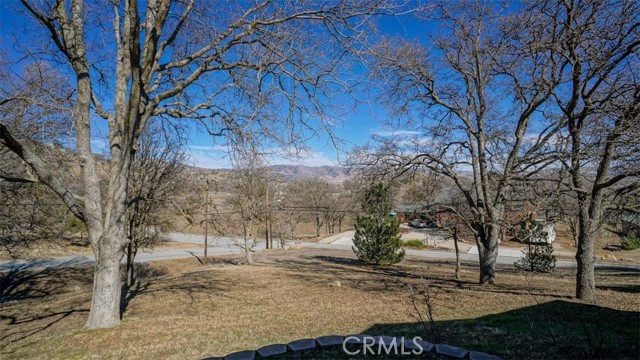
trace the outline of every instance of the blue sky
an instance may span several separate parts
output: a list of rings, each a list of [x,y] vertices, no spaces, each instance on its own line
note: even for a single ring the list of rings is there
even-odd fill
[[[273,155],[267,157],[271,165],[293,164],[300,164],[310,166],[338,165],[346,160],[346,152],[354,146],[363,145],[373,135],[385,136],[404,135],[415,135],[415,132],[404,130],[386,128],[383,123],[386,116],[384,110],[376,107],[376,112],[366,105],[362,105],[342,119],[343,123],[334,127],[335,135],[341,143],[337,149],[325,133],[315,137],[308,142],[310,149],[302,152],[299,156],[286,157],[277,153],[282,151],[273,150]],[[226,156],[228,152],[225,147],[214,143],[214,139],[204,134],[199,134],[194,131],[190,137],[192,142],[190,146],[194,159],[199,166],[213,168],[222,168],[231,166]]]
[[[301,164],[311,166],[336,165],[345,160],[345,151],[354,146],[364,144],[374,134],[386,136],[394,134],[393,129],[384,128],[383,124],[387,117],[386,111],[374,103],[359,105],[351,112],[343,116],[336,124],[333,130],[337,138],[341,140],[340,150],[335,148],[326,133],[315,137],[308,142],[310,149],[302,153],[299,158],[286,157],[275,154],[267,159],[271,164]],[[29,36],[25,30],[29,28],[32,20],[25,20],[24,15],[14,10],[20,6],[17,1],[0,1],[0,24],[1,40],[0,47],[11,61],[16,61],[21,56],[15,49],[15,43],[29,41]],[[190,133],[190,148],[195,165],[212,168],[221,168],[230,167],[226,149],[218,144],[209,136],[193,129]],[[410,38],[424,37],[426,28],[424,24],[419,24],[406,18],[390,17],[380,20],[380,28],[383,33]],[[95,151],[103,151],[107,148],[105,139],[107,131],[103,121],[96,119],[94,127]],[[14,70],[20,69],[19,64]]]
[[[385,126],[388,115],[384,109],[373,101],[358,105],[353,111],[343,117],[340,122],[334,127],[335,135],[343,142],[337,149],[325,133],[309,141],[310,150],[303,153],[300,158],[290,158],[275,154],[267,158],[272,165],[291,164],[299,164],[311,166],[339,165],[345,161],[348,150],[354,146],[362,145],[368,141],[372,135],[386,136],[403,135],[416,135],[415,131],[403,129],[393,129]],[[191,149],[194,159],[199,166],[212,168],[229,167],[229,162],[226,156],[228,152],[223,147],[212,144],[212,139],[206,135],[193,133],[191,137],[193,143]],[[380,20],[379,25],[380,29],[384,34],[409,38],[419,38],[424,39],[429,30],[424,23],[419,23],[407,16],[401,17],[386,17]]]

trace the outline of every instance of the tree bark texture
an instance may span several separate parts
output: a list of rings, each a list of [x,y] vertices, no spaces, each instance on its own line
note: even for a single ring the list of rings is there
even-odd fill
[[[120,324],[121,279],[120,270],[120,262],[124,253],[118,249],[108,248],[103,248],[99,256],[96,257],[91,305],[89,317],[86,323],[87,328],[105,328],[114,327]],[[108,232],[104,236],[112,236]]]

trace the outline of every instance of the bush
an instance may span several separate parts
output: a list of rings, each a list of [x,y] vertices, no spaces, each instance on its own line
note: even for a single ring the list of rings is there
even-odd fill
[[[399,235],[399,224],[396,218],[388,215],[392,208],[389,191],[383,184],[376,184],[367,190],[362,201],[362,207],[366,214],[365,216],[358,216],[355,225],[355,233],[353,241],[354,245],[353,250],[359,259],[367,264],[384,265],[390,265],[399,262],[404,258],[405,252],[400,249],[402,242]]]
[[[76,234],[85,234],[87,233],[87,229],[86,224],[73,215],[68,215],[66,219],[65,225],[65,229],[63,229],[67,232],[70,232]]]
[[[553,244],[539,243],[534,245],[533,244],[523,250],[524,257],[514,263],[515,267],[522,270],[538,272],[552,272],[555,268],[556,262],[556,258],[553,254]]]
[[[423,241],[415,239],[413,240],[408,240],[403,242],[403,246],[405,246],[415,248],[420,248],[424,247],[424,245]]]
[[[640,237],[639,237],[632,235],[627,235],[621,239],[621,245],[622,249],[627,250],[634,250],[640,248]]]

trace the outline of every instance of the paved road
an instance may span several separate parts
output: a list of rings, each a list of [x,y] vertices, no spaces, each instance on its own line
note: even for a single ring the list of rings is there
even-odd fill
[[[15,270],[39,269],[51,267],[62,267],[94,264],[94,255],[77,255],[72,256],[26,260],[0,261],[0,272]],[[196,256],[203,257],[203,249],[194,247],[193,249],[161,250],[146,252],[140,252],[136,257],[136,262],[141,263],[151,261],[178,259]],[[208,254],[213,255],[238,254],[239,250],[232,238],[218,237],[213,237],[209,243]],[[410,256],[450,260],[455,260],[455,253],[448,251],[419,250],[407,249],[406,254]],[[189,234],[174,233],[166,235],[169,240],[186,243],[203,244],[204,236]],[[302,242],[302,247],[312,249],[327,249],[347,251],[351,252],[351,246],[336,244],[306,243]],[[640,264],[624,263],[597,263],[595,268],[627,269],[640,270]],[[511,265],[520,258],[510,253],[506,255],[498,255],[497,263],[503,265]],[[555,266],[563,268],[575,268],[575,261],[569,260],[558,260]],[[478,254],[460,254],[461,261],[478,263]],[[264,240],[256,246],[255,251],[264,251]]]
[[[351,251],[352,242],[350,236],[352,236],[353,231],[335,235],[329,239],[333,240],[329,243],[322,241],[318,243],[300,243],[305,248],[344,250]],[[451,251],[415,250],[411,249],[407,249],[405,254],[420,257],[455,260],[455,252]],[[506,248],[499,248],[498,264],[511,265],[522,257],[522,253],[520,249]],[[176,233],[170,233],[165,237],[169,240],[178,242],[189,243],[203,244],[204,239],[203,235]],[[234,239],[226,237],[209,237],[208,242],[217,246],[235,247]],[[472,246],[468,253],[461,253],[460,257],[462,261],[478,262],[478,253],[477,246]],[[557,267],[575,267],[575,261],[567,260],[559,260],[556,264]],[[258,243],[257,249],[264,250],[264,241]]]
[[[205,254],[202,246],[204,243],[204,236],[191,234],[179,233],[171,233],[166,236],[167,240],[184,243],[190,243],[194,244],[194,248],[184,249],[168,249],[148,251],[142,251],[137,254],[135,261],[137,263],[142,263],[152,261],[167,260],[187,258],[196,256],[201,257]],[[0,261],[0,272],[4,272],[14,270],[19,270],[39,269],[53,267],[63,267],[87,265],[92,265],[95,261],[93,254],[78,255],[27,260],[14,260]],[[208,255],[218,255],[239,254],[240,251],[236,244],[237,239],[226,237],[208,237]],[[258,251],[264,250],[265,246],[264,241],[257,243],[253,250]],[[201,246],[196,247],[196,244]]]
[[[447,251],[421,250],[405,249],[406,255],[427,258],[431,258],[447,260],[455,260],[455,252]],[[305,243],[301,243],[304,248],[328,249],[341,250],[347,250],[351,251],[351,247],[338,244],[327,244]],[[513,263],[521,258],[520,256],[506,255],[499,255],[497,261],[498,264],[505,265],[512,265]],[[477,254],[462,253],[460,256],[461,261],[468,262],[479,262]],[[556,264],[557,267],[575,267],[575,261],[558,260]]]
[[[78,255],[48,258],[43,258],[31,260],[16,260],[0,261],[0,272],[10,271],[18,269],[22,270],[47,268],[52,267],[62,267],[86,265],[94,264],[95,259],[92,253],[91,255]],[[196,256],[201,258],[204,254],[203,248],[194,248],[192,249],[166,250],[162,250],[146,252],[139,252],[136,257],[135,262],[142,263],[152,261],[178,259]],[[217,247],[208,247],[208,255],[218,255],[235,254],[239,253],[239,249],[235,248]]]

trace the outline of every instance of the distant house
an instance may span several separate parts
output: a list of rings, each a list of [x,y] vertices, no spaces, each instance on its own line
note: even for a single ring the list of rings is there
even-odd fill
[[[408,223],[412,220],[419,220],[425,223],[429,227],[443,228],[449,226],[454,219],[455,215],[442,205],[437,203],[433,203],[431,204],[407,204],[399,205],[395,210],[399,221],[402,222]]]
[[[550,244],[553,243],[556,239],[556,235],[555,224],[552,222],[547,222],[546,220],[542,219],[537,219],[533,222],[542,226],[542,230],[543,234],[545,234],[541,239],[540,237],[539,241],[542,242]]]
[[[640,215],[636,214],[625,214],[620,217],[622,230],[622,234],[629,235],[640,236]]]
[[[399,222],[406,223],[414,219],[421,219],[426,220],[429,218],[429,214],[428,206],[424,204],[402,204],[397,206],[394,210],[397,216]]]

